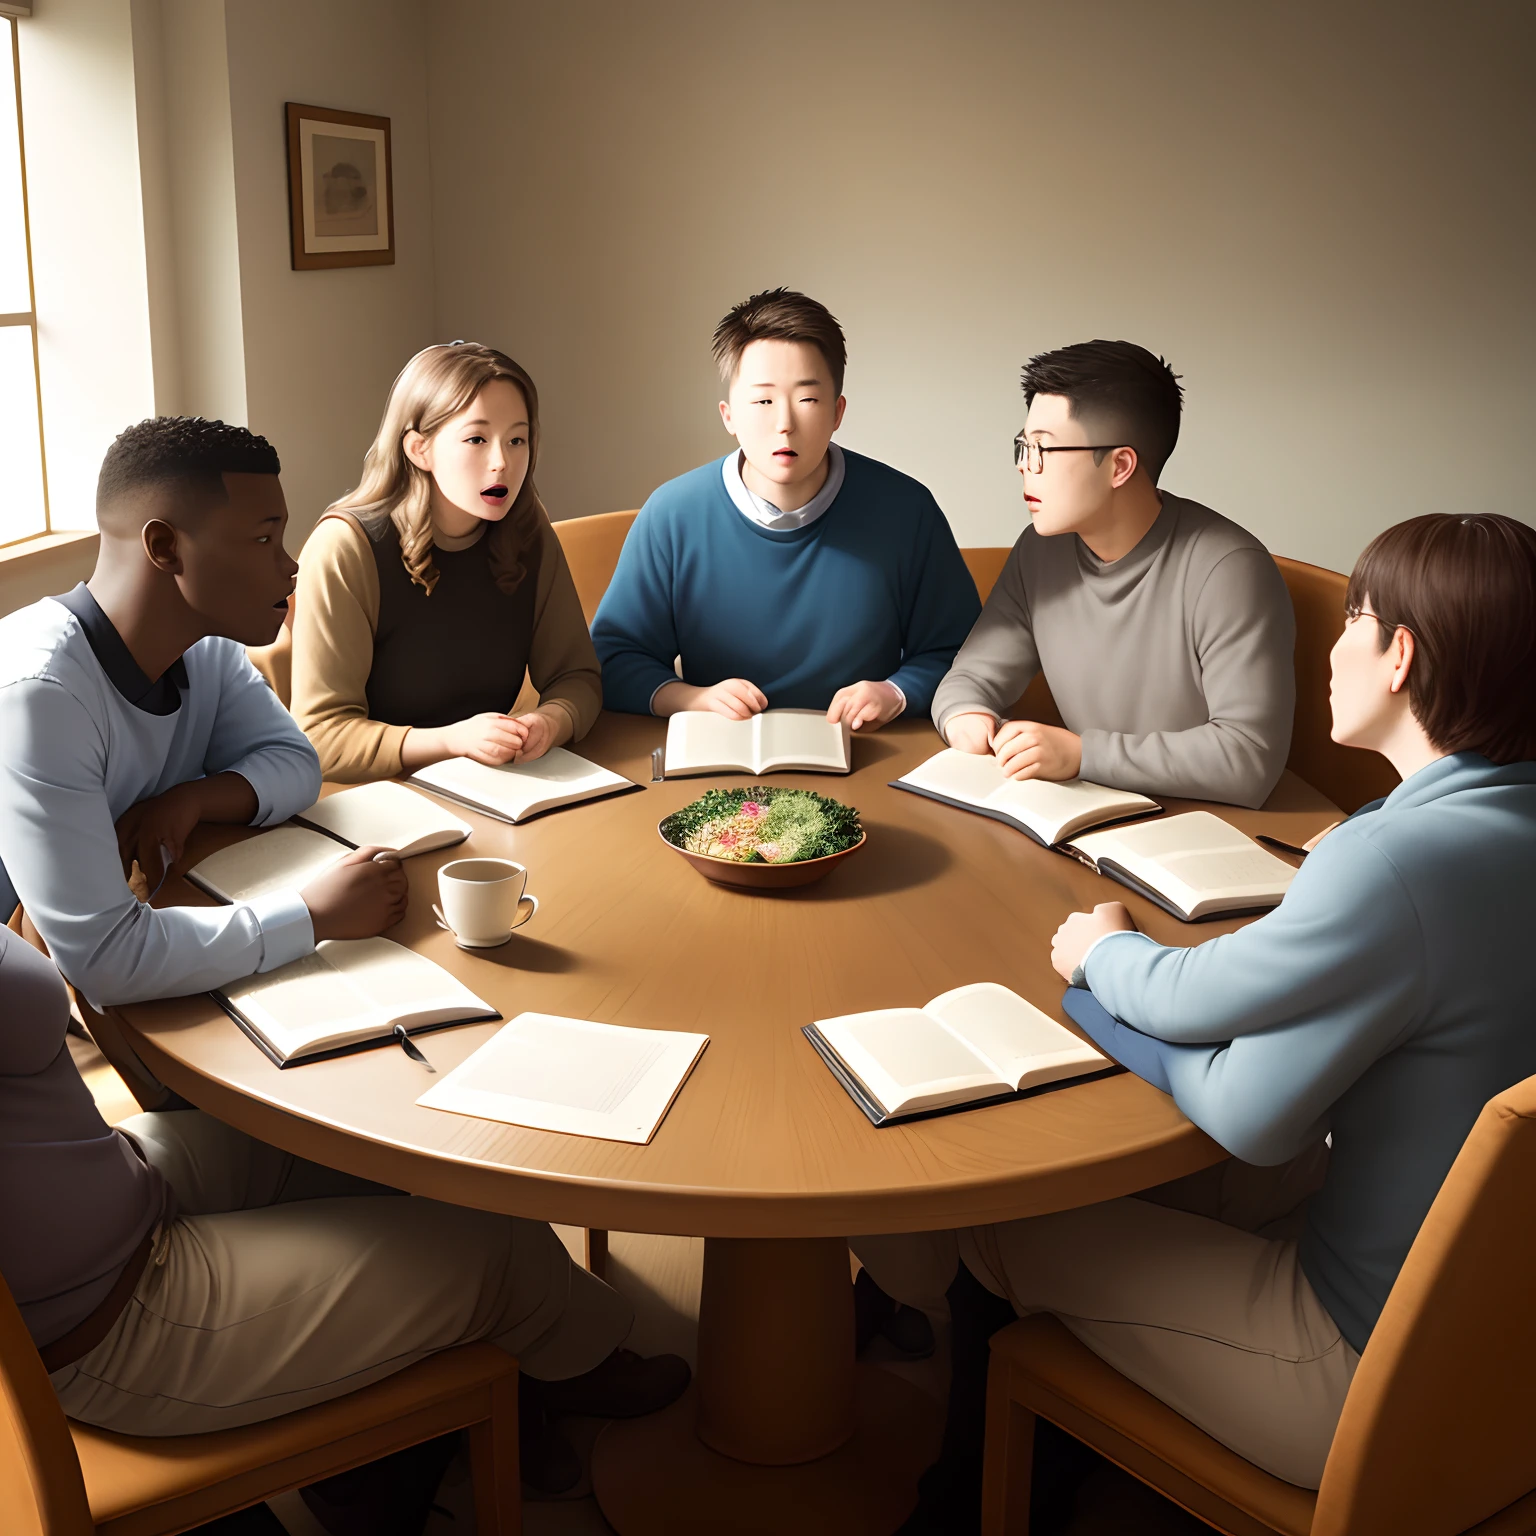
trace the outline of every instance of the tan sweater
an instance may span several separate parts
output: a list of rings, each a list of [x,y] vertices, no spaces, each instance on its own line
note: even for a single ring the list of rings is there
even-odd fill
[[[366,699],[380,605],[378,572],[365,534],[347,517],[329,517],[318,523],[302,549],[294,609],[291,711],[318,753],[326,779],[352,783],[391,777],[402,772],[401,748],[409,727],[368,718]],[[602,704],[599,666],[563,550],[553,528],[545,520],[527,675],[540,696],[538,709],[554,726],[554,745],[583,737],[595,722]],[[483,531],[463,540],[437,539],[437,546],[450,550],[467,548],[483,535]]]

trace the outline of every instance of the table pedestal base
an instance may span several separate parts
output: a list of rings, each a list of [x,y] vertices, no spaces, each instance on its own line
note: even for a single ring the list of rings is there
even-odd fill
[[[942,1426],[941,1408],[933,1399],[897,1376],[876,1367],[860,1366],[855,1372],[854,1433],[840,1448],[816,1460],[775,1467],[738,1461],[709,1449],[696,1435],[698,1404],[694,1388],[661,1414],[608,1425],[597,1441],[591,1458],[594,1489],[603,1515],[621,1536],[682,1536],[686,1533],[756,1532],[802,1536],[890,1536],[915,1507],[917,1477],[937,1457]]]

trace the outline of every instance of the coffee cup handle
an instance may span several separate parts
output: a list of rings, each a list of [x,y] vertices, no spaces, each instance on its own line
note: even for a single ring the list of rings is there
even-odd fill
[[[519,900],[517,917],[512,926],[514,931],[530,920],[536,913],[538,909],[538,898],[530,893],[525,893]]]
[[[440,907],[437,903],[431,903],[431,909],[435,916],[439,927],[445,931],[452,933],[453,930],[447,921]]]

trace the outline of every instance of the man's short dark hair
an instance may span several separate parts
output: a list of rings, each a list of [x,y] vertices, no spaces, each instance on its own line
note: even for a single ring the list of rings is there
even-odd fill
[[[158,416],[129,427],[117,437],[105,455],[98,480],[97,512],[126,494],[149,487],[173,485],[193,492],[197,499],[221,503],[227,498],[221,475],[225,473],[280,474],[280,460],[270,442],[245,428],[199,417]]]
[[[1536,759],[1536,528],[1501,515],[1429,514],[1398,524],[1377,537],[1359,558],[1347,587],[1346,613],[1372,612],[1378,617],[1383,651],[1400,625],[1414,634],[1415,650],[1407,685],[1411,712],[1433,745],[1444,753],[1475,751],[1499,765]]]
[[[728,387],[736,375],[745,347],[758,340],[778,340],[812,345],[820,351],[829,369],[834,393],[841,395],[846,363],[846,341],[838,321],[825,306],[801,293],[781,287],[753,295],[732,308],[717,326],[713,339],[713,353],[723,381]]]
[[[1183,393],[1178,378],[1165,361],[1142,347],[1126,341],[1096,340],[1038,354],[1028,360],[1021,375],[1027,408],[1038,394],[1063,396],[1069,400],[1073,417],[1084,423],[1100,441],[1133,447],[1154,485],[1177,444]]]

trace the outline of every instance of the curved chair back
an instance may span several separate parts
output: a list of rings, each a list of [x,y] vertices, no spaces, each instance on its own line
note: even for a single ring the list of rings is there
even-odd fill
[[[1319,1489],[1311,1536],[1363,1536],[1373,1532],[1411,1531],[1429,1536],[1464,1532],[1536,1489],[1536,1435],[1532,1428],[1529,1385],[1536,1370],[1536,1224],[1532,1220],[1532,1191],[1536,1189],[1536,1078],[1529,1078],[1487,1103],[1432,1205],[1401,1270],[1352,1383]]]
[[[70,1430],[39,1355],[7,1285],[0,1278],[0,1501],[4,1508],[3,1527],[8,1536],[92,1536],[95,1528]]]
[[[638,514],[637,509],[559,520],[552,524],[566,556],[586,621],[590,626],[613,575],[628,532]]]

